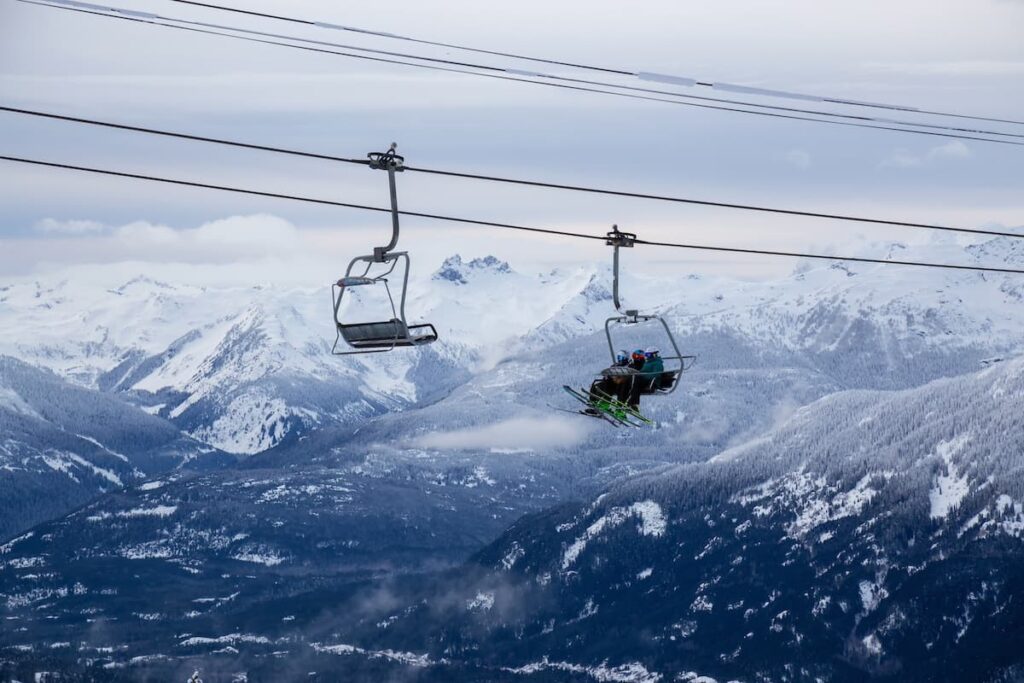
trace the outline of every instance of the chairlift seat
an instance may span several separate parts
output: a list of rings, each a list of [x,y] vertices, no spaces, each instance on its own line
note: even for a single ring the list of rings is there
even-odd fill
[[[680,377],[681,370],[668,370],[657,374],[640,393],[644,395],[663,394],[671,393]],[[628,366],[612,366],[600,371],[600,377],[608,378],[623,377],[641,379],[646,379],[651,377],[650,373],[644,373]]]
[[[621,377],[625,376],[630,377],[640,374],[636,369],[628,366],[611,366],[601,371],[601,377]]]
[[[418,346],[436,341],[438,337],[436,330],[432,324],[420,324],[409,326],[398,319],[392,319],[387,321],[364,323],[346,324],[338,323],[337,328],[339,333],[352,348],[359,349],[381,349]]]
[[[341,278],[337,283],[337,286],[342,287],[350,287],[364,285],[372,285],[377,283],[379,279],[368,277],[349,276]]]

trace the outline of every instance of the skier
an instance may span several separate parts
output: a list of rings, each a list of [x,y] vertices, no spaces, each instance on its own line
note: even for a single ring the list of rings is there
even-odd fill
[[[646,361],[645,353],[643,349],[637,349],[633,351],[629,365],[630,367],[639,372],[641,371]]]
[[[655,347],[648,347],[645,351],[645,362],[641,371],[648,381],[648,385],[645,389],[645,393],[649,390],[655,390],[661,388],[663,377],[665,373],[664,363],[660,355],[660,350]]]
[[[592,402],[599,400],[603,397],[611,397],[621,401],[628,396],[631,384],[624,375],[611,375],[601,377],[593,382],[588,393]],[[621,368],[630,366],[630,354],[624,350],[618,350],[613,367]]]
[[[638,350],[644,360],[638,369],[638,373],[633,377],[627,401],[632,408],[639,411],[640,398],[641,394],[650,394],[661,387],[662,378],[665,372],[663,360],[660,356],[660,350],[655,347],[649,347],[645,350]],[[633,357],[636,358],[637,352],[634,352]]]

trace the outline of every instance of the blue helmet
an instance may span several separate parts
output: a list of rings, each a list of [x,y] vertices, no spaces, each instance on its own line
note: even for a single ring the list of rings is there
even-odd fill
[[[629,360],[629,354],[625,349],[620,349],[616,354],[615,359],[617,363],[623,363]]]

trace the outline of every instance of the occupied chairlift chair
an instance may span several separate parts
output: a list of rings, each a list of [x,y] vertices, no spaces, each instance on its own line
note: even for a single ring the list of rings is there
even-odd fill
[[[387,170],[390,190],[392,225],[393,230],[390,242],[384,247],[375,247],[372,255],[358,256],[351,261],[344,276],[332,285],[333,310],[337,333],[332,353],[338,355],[387,352],[396,348],[419,346],[431,343],[438,339],[437,330],[430,324],[408,325],[405,310],[410,264],[408,252],[392,252],[399,240],[399,219],[395,173],[403,171],[404,158],[395,153],[397,145],[393,143],[387,152],[368,154],[370,169]],[[340,320],[341,305],[346,291],[353,287],[383,284],[391,309],[391,318],[380,322],[347,323]],[[397,308],[387,279],[398,267],[401,260],[403,263],[401,296]],[[351,349],[338,351],[342,338]],[[371,271],[378,265],[384,270],[372,276]]]
[[[622,310],[619,295],[619,248],[633,248],[636,238],[636,234],[620,232],[615,224],[612,231],[607,234],[606,244],[614,248],[613,259],[613,300],[616,311],[620,315],[609,318],[605,324],[606,335],[613,366],[602,371],[601,376],[608,377],[619,375],[641,376],[653,374],[638,372],[630,368],[614,366],[616,349],[612,336],[612,327],[618,325],[632,325],[654,321],[660,323],[675,355],[661,356],[666,365],[665,370],[650,378],[649,386],[641,393],[648,394],[672,394],[677,387],[682,372],[690,369],[697,356],[683,356],[667,323],[661,316],[654,314],[641,314],[636,310]]]

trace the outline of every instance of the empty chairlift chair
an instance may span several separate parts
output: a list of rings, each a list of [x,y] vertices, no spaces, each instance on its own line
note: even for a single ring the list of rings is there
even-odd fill
[[[395,153],[395,144],[386,153],[369,153],[370,168],[388,171],[393,232],[389,245],[374,248],[373,254],[355,257],[350,263],[344,276],[332,285],[334,319],[337,333],[332,353],[338,355],[385,352],[398,348],[426,345],[439,339],[436,330],[430,323],[408,325],[405,308],[408,286],[410,260],[407,252],[394,252],[399,236],[399,218],[395,177],[395,173],[403,170],[403,158]],[[343,301],[348,290],[358,287],[380,286],[384,287],[390,306],[390,319],[368,322],[351,322],[341,320]],[[388,280],[400,269],[401,288],[398,306]],[[343,339],[349,350],[338,350]]]

